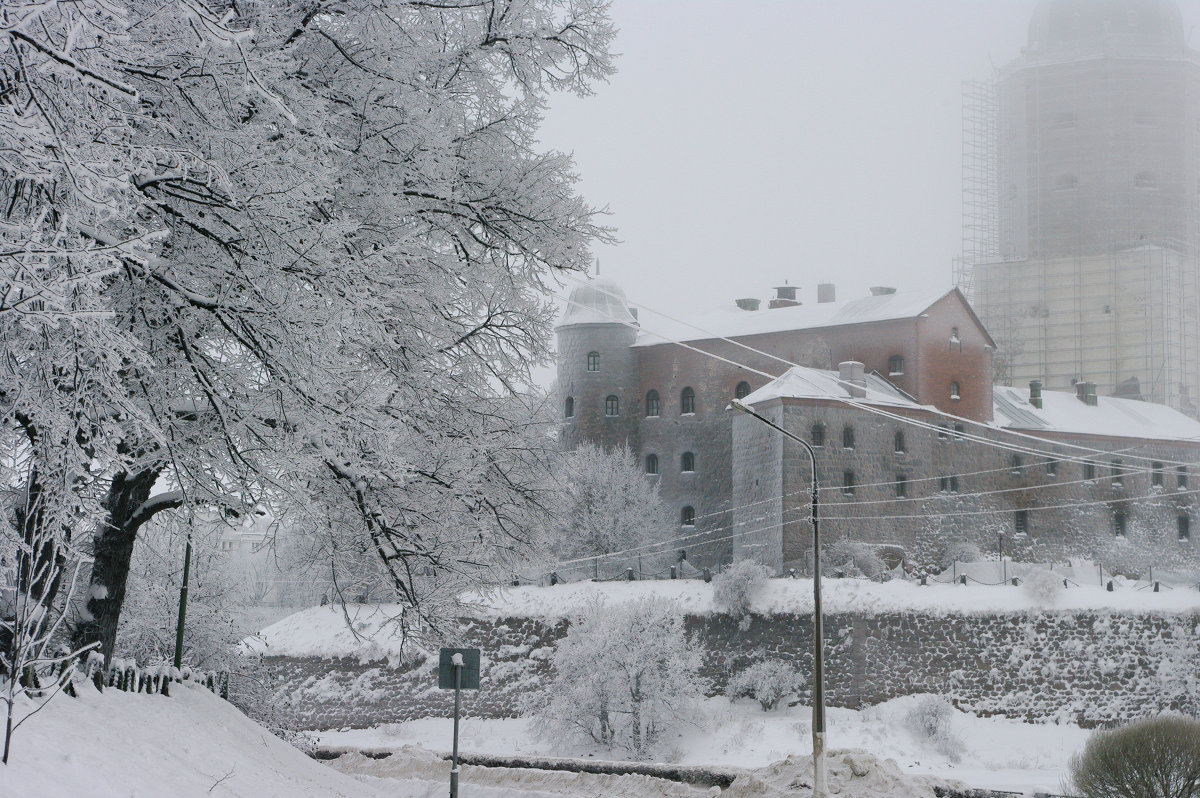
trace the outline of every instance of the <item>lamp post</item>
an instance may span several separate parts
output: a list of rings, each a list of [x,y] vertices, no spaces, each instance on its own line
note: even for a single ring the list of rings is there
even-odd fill
[[[821,600],[821,587],[818,486],[815,453],[809,443],[756,412],[738,399],[733,399],[730,406],[763,422],[787,438],[799,443],[807,453],[810,461],[811,485],[810,520],[812,525],[814,610],[813,619],[813,677],[812,700],[813,773],[813,798],[827,798],[825,763],[825,708],[823,682],[823,624]]]

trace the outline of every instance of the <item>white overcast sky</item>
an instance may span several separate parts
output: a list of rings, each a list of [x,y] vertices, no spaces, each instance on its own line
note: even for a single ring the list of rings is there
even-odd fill
[[[543,125],[543,145],[575,154],[583,195],[595,206],[608,207],[621,244],[598,249],[602,274],[620,282],[632,300],[673,313],[717,305],[744,296],[770,297],[770,288],[786,281],[801,287],[800,300],[814,302],[816,282],[836,282],[839,300],[865,295],[870,285],[891,285],[905,291],[950,285],[951,260],[960,250],[961,81],[985,78],[1018,55],[1025,43],[1034,0],[613,0],[618,73],[591,98],[555,97]],[[1184,0],[1185,31],[1200,20],[1200,3]]]

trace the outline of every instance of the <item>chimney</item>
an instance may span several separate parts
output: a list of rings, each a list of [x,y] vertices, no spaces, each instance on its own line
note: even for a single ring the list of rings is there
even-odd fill
[[[834,283],[821,283],[817,285],[817,303],[831,303],[836,301],[836,288]]]
[[[874,286],[869,289],[872,296],[876,296],[891,295],[896,293],[896,288],[887,286]]]
[[[776,287],[776,298],[769,301],[768,308],[772,309],[795,306],[802,304],[796,298],[797,286],[784,285]]]
[[[1094,382],[1078,381],[1075,386],[1076,390],[1076,396],[1078,400],[1089,406],[1097,406],[1098,402],[1096,392],[1096,386]]]
[[[760,306],[760,300],[756,298],[742,298],[735,300],[738,308],[745,311],[757,311]]]
[[[847,361],[839,363],[839,379],[852,398],[866,398],[866,380],[864,374],[864,364],[856,361]]]
[[[1032,380],[1029,384],[1029,403],[1037,409],[1042,409],[1043,405],[1042,398],[1042,384],[1040,380]]]

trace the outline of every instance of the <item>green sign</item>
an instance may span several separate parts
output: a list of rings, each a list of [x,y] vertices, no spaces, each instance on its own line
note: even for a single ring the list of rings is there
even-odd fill
[[[441,648],[440,653],[438,675],[438,689],[455,689],[456,685],[455,674],[456,669],[460,672],[458,687],[462,689],[473,689],[478,690],[480,686],[480,650],[476,648]],[[461,655],[461,666],[455,668],[455,655]]]

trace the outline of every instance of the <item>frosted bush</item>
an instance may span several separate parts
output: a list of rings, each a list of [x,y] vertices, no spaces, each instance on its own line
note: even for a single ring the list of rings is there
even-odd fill
[[[1072,757],[1069,764],[1071,783],[1077,793],[1090,798],[1194,798],[1200,795],[1200,721],[1184,717],[1162,716],[1135,722],[1116,730],[1095,732],[1088,740],[1083,750]]]
[[[957,762],[961,757],[963,749],[962,740],[953,733],[952,727],[954,708],[948,701],[934,694],[919,697],[913,708],[905,715],[905,726],[917,737],[931,742],[937,751],[944,755],[953,762]]]
[[[743,629],[748,621],[752,603],[763,592],[772,573],[768,567],[750,560],[740,560],[726,567],[713,578],[713,605],[718,611],[743,618]]]
[[[885,564],[870,545],[859,541],[842,539],[827,547],[822,556],[822,571],[825,576],[843,575],[854,577],[865,577],[876,580],[881,580],[886,570]]]
[[[792,665],[776,660],[767,660],[753,664],[735,675],[727,682],[726,693],[727,698],[752,698],[760,703],[765,712],[776,708],[781,700],[796,693],[800,689],[802,682],[801,675]]]
[[[1030,572],[1024,579],[1022,587],[1026,595],[1038,606],[1047,607],[1055,604],[1064,590],[1063,578],[1053,572],[1045,569],[1038,569]]]
[[[948,568],[955,562],[977,562],[983,560],[983,554],[977,545],[964,541],[950,542],[944,549],[941,558],[940,563],[943,568]]]

